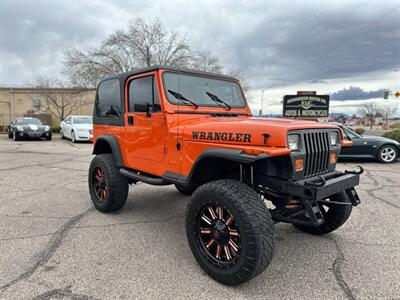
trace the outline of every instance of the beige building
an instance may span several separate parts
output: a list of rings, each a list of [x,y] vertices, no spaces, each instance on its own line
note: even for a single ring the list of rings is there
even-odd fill
[[[45,98],[50,95],[52,99],[58,99],[57,105],[61,105],[62,98],[66,101],[73,101],[73,109],[71,114],[78,115],[92,115],[94,98],[95,98],[95,89],[87,89],[83,90],[71,89],[64,89],[54,88],[43,90],[33,88],[21,87],[14,88],[8,87],[0,87],[0,127],[8,126],[9,123],[17,117],[21,117],[28,114],[28,112],[47,112],[47,106],[49,101]],[[60,121],[58,118],[53,115],[51,116],[52,126],[58,126]],[[53,105],[53,110],[56,110],[55,106]]]

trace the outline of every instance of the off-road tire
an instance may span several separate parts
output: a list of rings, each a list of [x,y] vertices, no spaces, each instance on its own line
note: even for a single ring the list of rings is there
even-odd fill
[[[122,208],[126,202],[128,194],[129,187],[127,179],[120,174],[115,164],[112,154],[101,154],[93,157],[89,170],[89,176],[88,181],[89,185],[89,189],[92,201],[96,209],[103,212],[111,212],[116,211]],[[106,183],[107,185],[106,192],[106,196],[104,200],[100,200],[96,195],[94,189],[94,185],[93,180],[94,172],[96,168],[100,168],[104,170]]]
[[[266,206],[257,193],[248,186],[235,180],[218,180],[200,186],[193,194],[187,204],[185,221],[186,225],[186,233],[190,248],[197,262],[208,275],[220,283],[227,285],[235,285],[243,283],[250,280],[264,271],[267,267],[271,260],[273,252],[273,245],[274,227],[272,219]],[[240,252],[235,264],[227,266],[218,262],[209,255],[205,249],[204,245],[198,232],[199,228],[198,215],[201,208],[206,206],[211,205],[217,206],[221,205],[227,208],[237,223],[238,231],[240,234]]]
[[[398,158],[399,156],[399,152],[397,148],[395,146],[391,145],[383,145],[379,150],[377,156],[377,160],[382,163],[391,163],[395,162]],[[394,151],[394,157],[392,160],[388,161],[383,159],[382,154],[383,151],[385,151],[385,149],[392,149],[390,150]]]
[[[323,214],[325,221],[321,226],[315,227],[311,225],[298,225],[292,224],[299,230],[310,234],[317,235],[323,235],[332,232],[340,227],[347,221],[351,214],[352,210],[352,205],[338,205],[330,206],[328,211],[324,214],[323,209],[326,209],[321,205],[319,203],[319,208]],[[344,192],[341,192],[329,197],[331,201],[334,201],[346,203],[350,203],[350,202]]]
[[[198,187],[192,184],[191,184],[187,186],[180,185],[176,184],[174,184],[175,188],[181,193],[185,195],[191,195],[197,188]]]

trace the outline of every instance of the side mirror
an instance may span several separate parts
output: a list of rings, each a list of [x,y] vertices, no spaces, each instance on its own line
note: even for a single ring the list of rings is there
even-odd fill
[[[42,122],[43,125],[47,125],[47,122]]]

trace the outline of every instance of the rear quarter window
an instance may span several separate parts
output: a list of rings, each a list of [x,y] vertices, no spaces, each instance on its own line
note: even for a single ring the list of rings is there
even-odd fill
[[[121,104],[121,100],[120,83],[118,79],[113,79],[104,81],[99,85],[97,93],[97,99],[95,108],[95,112],[98,117],[107,118],[119,118],[122,114]]]

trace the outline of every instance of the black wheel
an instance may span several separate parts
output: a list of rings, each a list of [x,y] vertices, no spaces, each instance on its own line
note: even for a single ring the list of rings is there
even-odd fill
[[[65,137],[63,133],[62,129],[60,129],[60,135],[61,139],[65,139]]]
[[[329,204],[326,202],[323,204],[318,204],[325,221],[321,226],[315,227],[311,225],[297,225],[293,224],[296,228],[304,232],[316,235],[321,235],[326,234],[333,231],[337,229],[345,223],[348,219],[352,211],[352,205],[341,205]],[[347,197],[343,191],[339,193],[334,195],[324,200],[346,203],[350,203]]]
[[[14,130],[13,135],[14,142],[15,141],[19,141],[20,139]]]
[[[47,138],[46,136],[46,140],[48,140],[48,141],[52,140],[52,135],[50,134]]]
[[[188,203],[186,210],[186,234],[192,252],[198,263],[208,275],[220,283],[228,285],[236,285],[250,280],[265,270],[271,260],[273,251],[273,237],[274,227],[269,211],[257,193],[248,186],[235,180],[217,180],[199,187],[193,194]]]
[[[89,179],[88,177],[90,195],[95,208],[103,212],[110,212],[118,210],[123,207],[126,202],[129,188],[127,179],[119,174],[118,168],[115,165],[112,154],[102,154],[94,157],[91,163],[89,171]]]
[[[377,156],[378,161],[382,163],[391,163],[395,161],[398,157],[398,151],[396,147],[391,145],[385,145],[380,148],[380,149]]]
[[[185,195],[191,195],[197,188],[198,187],[192,184],[191,184],[187,186],[180,185],[174,184],[175,188],[181,193]]]
[[[71,139],[72,143],[76,143],[76,137],[74,131],[71,131]]]

